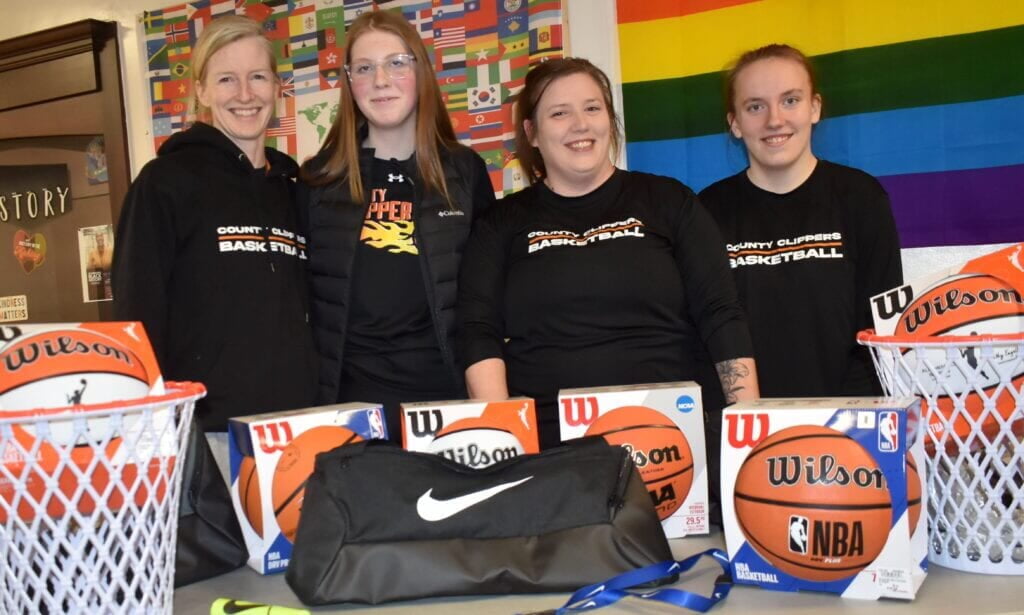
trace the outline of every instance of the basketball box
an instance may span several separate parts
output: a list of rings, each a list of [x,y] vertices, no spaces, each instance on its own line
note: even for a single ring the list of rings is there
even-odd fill
[[[382,409],[374,404],[355,402],[334,405],[232,418],[229,422],[229,451],[232,501],[249,551],[248,565],[263,574],[282,572],[287,568],[302,506],[305,483],[313,470],[316,455],[346,444],[371,439],[387,438]]]
[[[435,453],[474,468],[482,468],[517,455],[540,452],[534,401],[528,398],[514,398],[509,400],[494,402],[470,401],[449,401],[406,403],[402,405],[403,446],[408,451]]]
[[[589,435],[600,435],[613,444],[619,444],[631,451],[635,463],[651,497],[668,538],[708,533],[708,495],[703,410],[700,386],[692,382],[674,382],[670,383],[571,389],[560,390],[558,401],[560,432],[562,441]]]
[[[927,572],[927,520],[921,514],[926,508],[923,472],[924,453],[922,439],[916,437],[920,410],[917,398],[852,398],[765,399],[729,406],[723,412],[721,475],[723,526],[734,581],[784,591],[810,590],[837,593],[844,597],[866,599],[891,598],[913,599]]]

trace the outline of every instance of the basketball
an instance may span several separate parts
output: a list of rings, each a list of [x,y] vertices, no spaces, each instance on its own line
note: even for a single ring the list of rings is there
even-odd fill
[[[495,463],[525,454],[523,444],[511,431],[497,427],[493,422],[478,417],[456,421],[439,431],[427,448],[427,452],[440,455],[473,468],[487,467]]]
[[[653,409],[641,406],[623,406],[610,411],[598,417],[586,431],[586,436],[601,436],[611,444],[621,445],[629,451],[651,497],[660,520],[665,520],[681,507],[692,487],[694,466],[691,448],[684,434],[670,418]]]
[[[262,536],[263,528],[260,489],[255,460],[252,456],[244,456],[241,462],[237,481],[239,501],[245,517],[256,534]]]
[[[977,421],[986,413],[985,400],[995,397],[993,407],[1004,418],[1010,418],[1016,407],[1014,396],[1008,387],[999,388],[1002,380],[1010,379],[1012,388],[1019,392],[1024,388],[1024,361],[1019,360],[1017,345],[993,346],[991,355],[984,354],[979,348],[967,346],[951,357],[942,347],[922,350],[910,350],[904,353],[905,368],[915,376],[925,394],[934,400],[933,404],[925,403],[922,409],[932,435],[936,440],[945,440],[947,447],[957,448],[957,444],[947,432],[948,428],[963,440],[972,432],[971,421]],[[961,274],[946,278],[918,295],[900,316],[893,334],[921,338],[940,336],[970,336],[992,334],[1011,334],[1024,332],[1024,298],[1012,286],[996,277],[982,274]],[[982,423],[982,431],[991,438],[999,429],[996,419],[989,414]],[[935,444],[930,437],[925,443],[929,453],[934,454]],[[959,397],[966,414],[955,409]],[[1014,427],[1019,436],[1024,434],[1024,425]]]
[[[47,516],[61,519],[71,507],[84,515],[92,514],[96,507],[95,494],[106,497],[105,509],[118,511],[123,505],[126,496],[133,495],[136,506],[143,507],[151,491],[159,501],[165,497],[176,456],[151,458],[143,464],[135,462],[119,463],[110,461],[123,457],[120,437],[103,444],[78,446],[69,449],[69,462],[61,462],[59,450],[46,441],[38,442],[32,434],[20,426],[13,426],[13,438],[4,441],[0,451],[3,467],[15,478],[8,482],[0,473],[0,497],[8,506],[16,509],[18,517],[29,523],[35,518],[37,509],[45,510]],[[0,504],[0,524],[7,522],[7,516],[4,506]],[[35,451],[35,463],[28,464],[24,461]],[[93,466],[94,458],[98,451],[104,456]],[[146,466],[145,477],[139,473],[140,465]],[[116,485],[109,489],[112,474]]]
[[[150,394],[150,383],[155,380],[135,352],[117,340],[100,332],[79,328],[45,330],[18,337],[0,350],[0,409],[17,410],[64,407],[140,398]],[[106,419],[90,419],[84,432],[77,432],[70,417],[64,421],[50,420],[50,442],[59,445],[101,440],[110,436]]]
[[[827,427],[807,425],[787,428],[769,436],[752,449],[740,467],[736,478],[734,500],[738,524],[748,543],[768,562],[781,571],[798,578],[816,582],[829,582],[854,575],[872,562],[883,549],[890,531],[892,508],[890,493],[882,471],[869,453],[855,441],[842,433]]]
[[[915,533],[920,516],[922,497],[922,493],[920,477],[917,470],[917,466],[911,454],[908,452],[906,459],[907,504],[908,509],[909,531],[911,537]]]
[[[316,455],[346,444],[362,441],[362,437],[347,428],[333,425],[325,425],[311,428],[294,438],[283,450],[276,466],[272,483],[272,505],[278,525],[282,533],[289,541],[293,542],[298,525],[303,501],[305,485],[314,468]]]
[[[1014,333],[1024,331],[1024,299],[1019,292],[1006,282],[987,274],[959,274],[944,279],[917,295],[909,306],[900,315],[894,334],[921,337],[956,334],[967,335],[986,333]]]

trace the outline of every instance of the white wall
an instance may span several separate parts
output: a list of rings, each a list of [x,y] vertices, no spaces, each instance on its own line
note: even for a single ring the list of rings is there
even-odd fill
[[[118,22],[122,57],[122,69],[125,92],[131,166],[133,177],[143,165],[154,156],[150,127],[144,46],[138,35],[137,20],[143,11],[163,8],[175,3],[171,0],[58,0],[52,1],[16,0],[0,0],[0,40],[88,18]],[[615,6],[615,0],[566,0],[568,24],[566,36],[568,53],[589,59],[604,70],[617,86],[616,97],[617,109],[622,109]],[[967,246],[963,247],[923,248],[903,250],[905,278],[910,279],[939,268],[946,267],[992,250],[1000,246]]]

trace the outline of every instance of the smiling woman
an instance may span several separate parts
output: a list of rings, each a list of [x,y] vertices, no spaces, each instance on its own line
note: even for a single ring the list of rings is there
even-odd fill
[[[697,357],[705,346],[719,367],[719,382],[730,400],[757,398],[757,381],[746,324],[738,304],[721,241],[713,223],[689,189],[674,179],[616,169],[611,161],[621,139],[607,76],[587,60],[567,58],[547,61],[532,69],[517,100],[516,153],[532,186],[504,200],[481,220],[469,241],[459,280],[459,347],[471,396],[491,400],[519,394],[536,398],[542,448],[559,442],[555,400],[559,389],[690,380],[697,378]]]
[[[117,229],[113,270],[116,318],[143,321],[166,379],[203,381],[210,394],[196,405],[198,417],[205,431],[224,431],[230,417],[313,405],[315,359],[307,316],[308,303],[305,282],[305,240],[294,203],[296,163],[284,154],[264,147],[265,133],[274,111],[279,88],[271,49],[260,24],[244,17],[228,16],[214,19],[204,30],[192,53],[198,123],[165,141],[156,158],[144,167],[129,190]]]
[[[200,69],[196,83],[199,117],[207,119],[245,153],[254,166],[263,166],[265,159],[263,148],[265,133],[273,114],[279,87],[273,57],[269,52],[266,38],[249,35],[225,46],[211,56],[208,61],[199,63]]]
[[[869,298],[902,282],[899,243],[888,197],[879,182],[861,171],[815,158],[811,145],[812,129],[822,115],[822,102],[810,62],[798,49],[777,43],[742,54],[726,78],[726,116],[731,134],[745,144],[750,167],[705,189],[699,196],[718,224],[729,255],[740,299],[749,316],[762,393],[766,396],[821,396],[881,394],[867,350],[855,342],[856,331],[871,326]]]
[[[474,219],[494,202],[494,192],[483,160],[470,149],[459,144],[444,106],[430,58],[417,30],[395,11],[364,12],[346,31],[346,80],[341,83],[338,115],[320,152],[303,167],[303,179],[313,186],[304,207],[309,217],[314,329],[321,360],[319,402],[367,401],[383,404],[390,434],[396,439],[401,432],[398,416],[400,402],[463,398],[465,394],[461,370],[456,367],[454,344],[456,278],[461,255]]]

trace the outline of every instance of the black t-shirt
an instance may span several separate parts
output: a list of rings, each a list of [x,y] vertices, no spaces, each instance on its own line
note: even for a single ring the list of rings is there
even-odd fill
[[[415,162],[373,159],[368,188],[369,202],[355,257],[351,286],[352,307],[350,311],[339,401],[357,400],[384,403],[389,415],[389,427],[393,429],[397,423],[392,423],[399,402],[451,398],[454,394],[452,381],[444,365],[437,336],[429,310],[421,261],[415,233]]]
[[[537,398],[542,438],[548,443],[558,439],[554,399],[561,388],[662,382],[694,378],[694,347],[705,341],[718,360],[749,356],[750,343],[717,230],[690,190],[673,179],[617,170],[609,180],[588,195],[572,198],[557,196],[541,183],[503,200],[476,225],[463,261],[459,292],[459,347],[467,366],[493,356],[505,359],[510,393]]]
[[[855,342],[856,331],[871,326],[869,297],[900,284],[902,277],[898,237],[887,194],[877,180],[862,171],[820,160],[810,177],[800,186],[787,194],[775,194],[756,187],[743,172],[708,187],[699,196],[718,224],[729,255],[739,296],[748,314],[762,396],[817,396],[881,394],[867,350]]]

